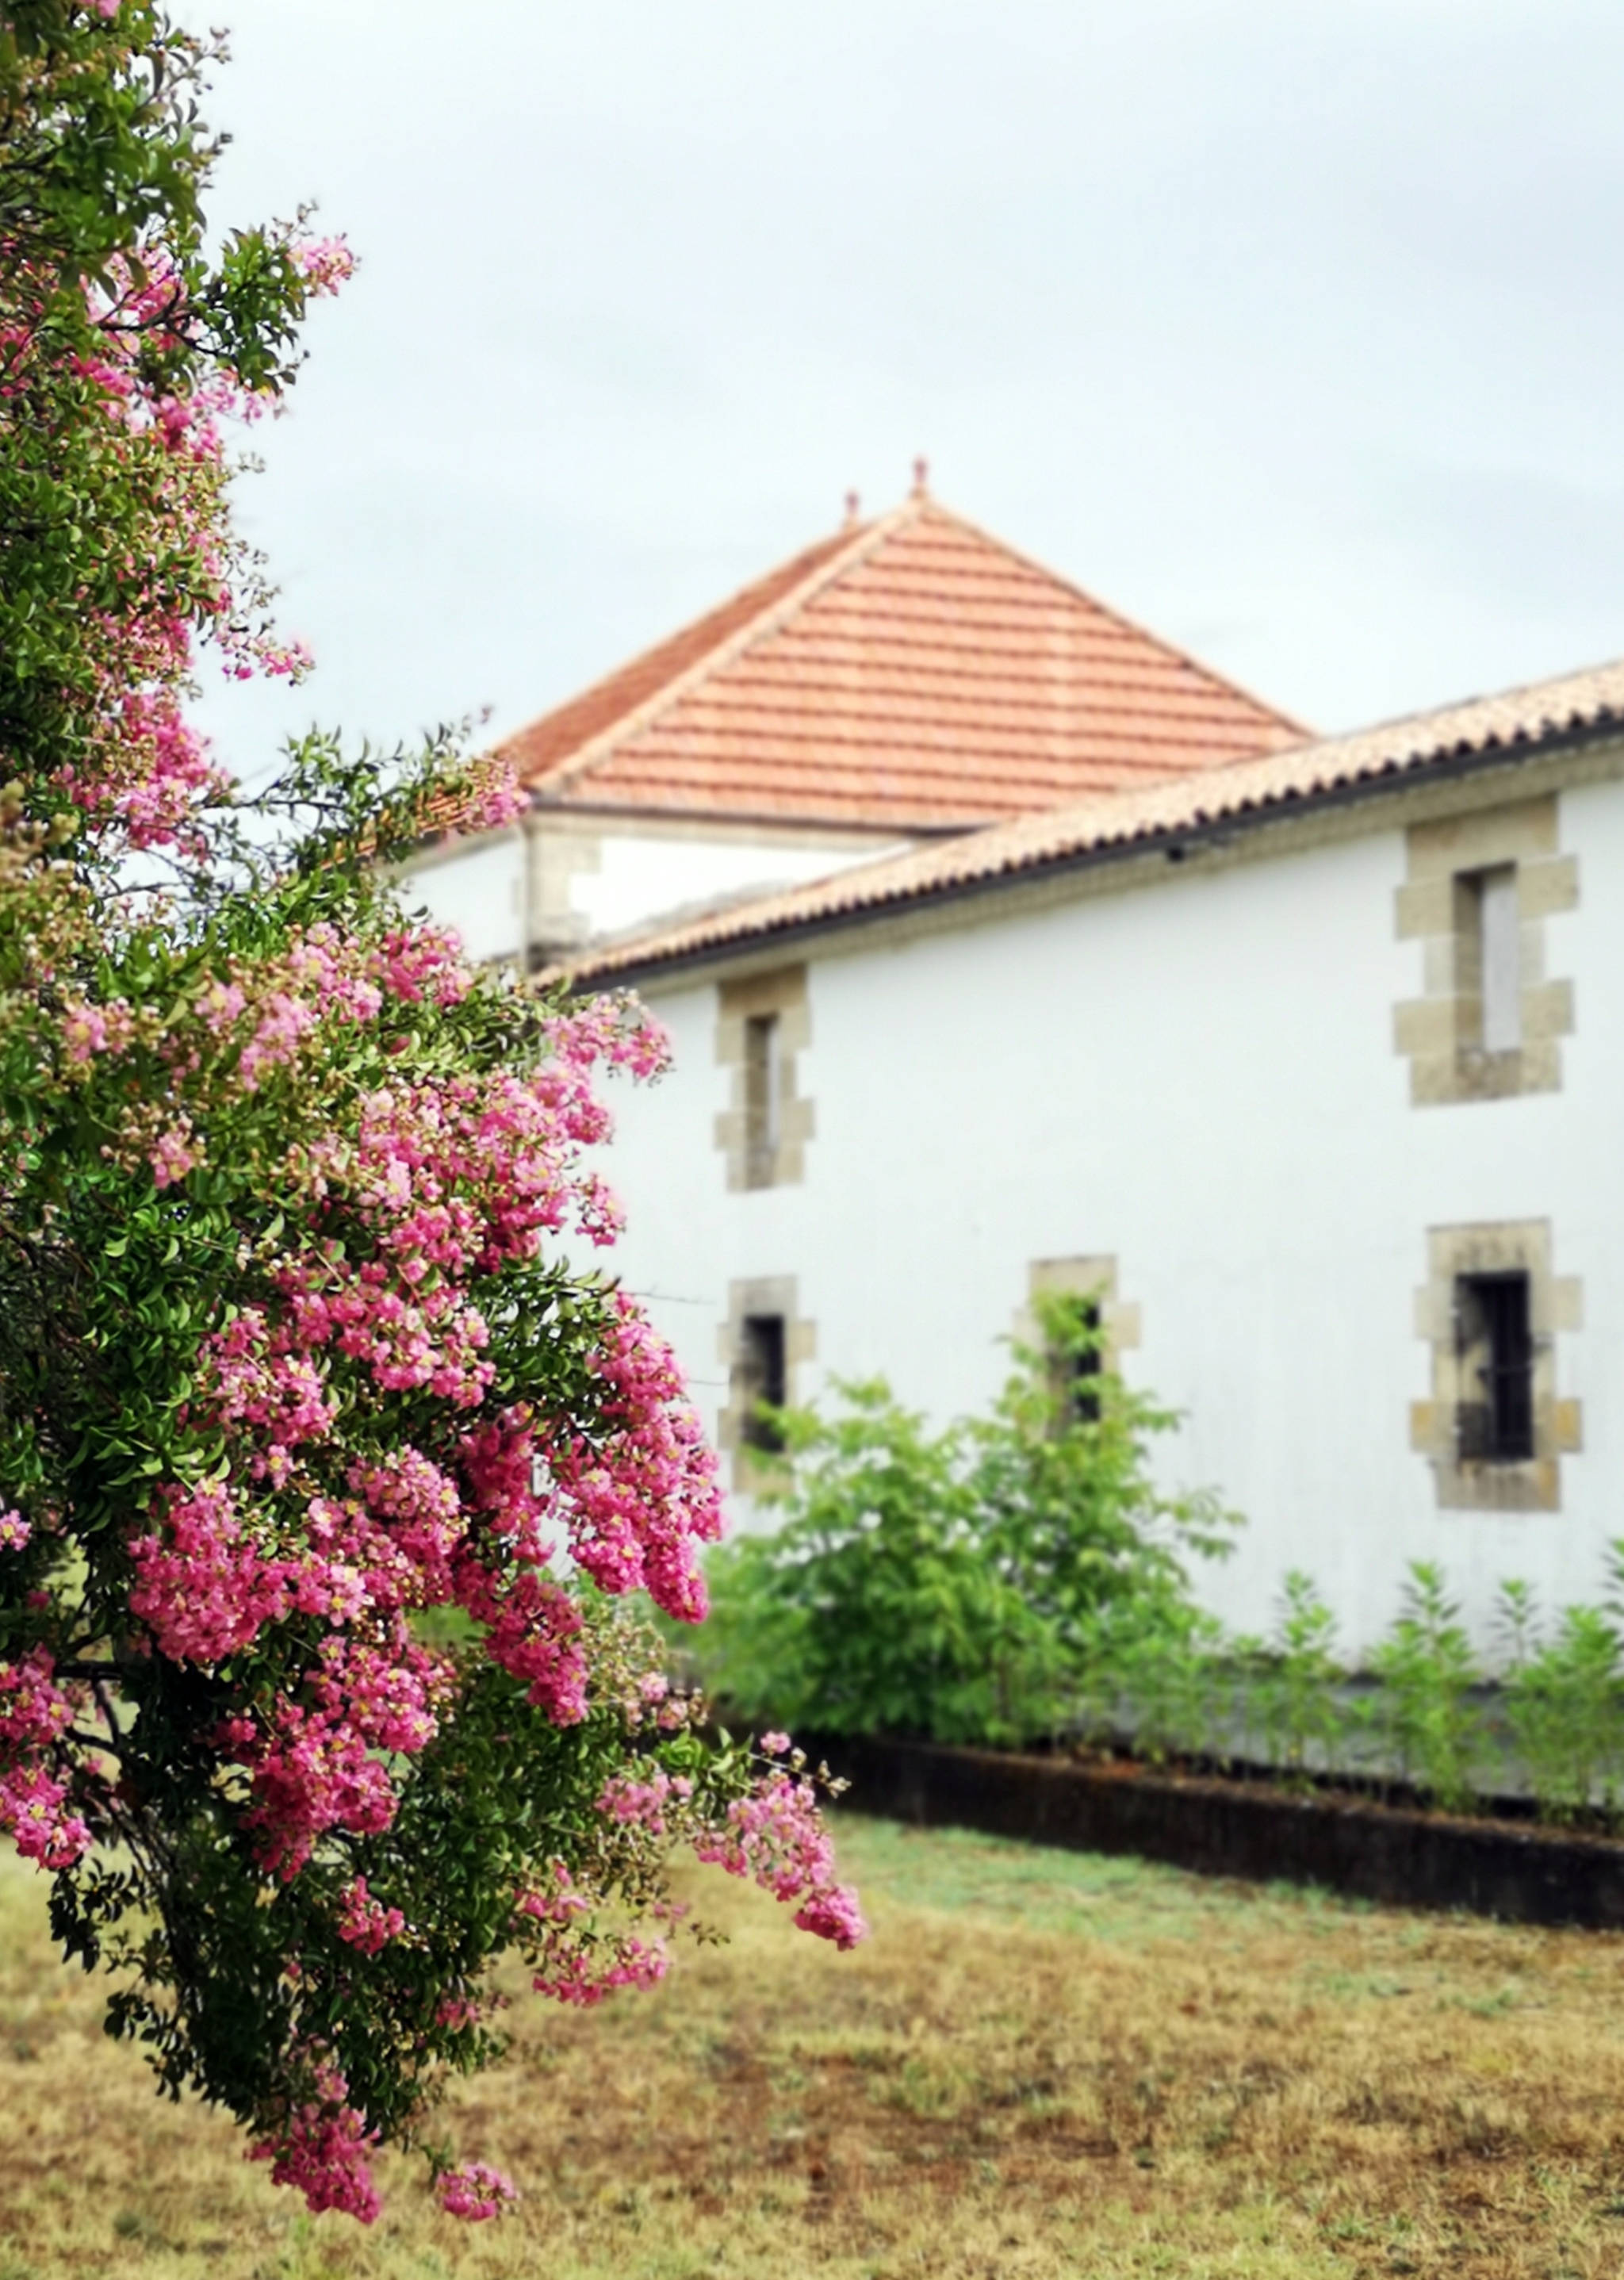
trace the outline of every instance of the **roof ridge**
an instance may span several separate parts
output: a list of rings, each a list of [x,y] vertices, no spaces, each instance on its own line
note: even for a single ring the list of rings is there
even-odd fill
[[[926,502],[920,495],[910,495],[899,506],[857,528],[850,541],[817,566],[785,594],[766,604],[742,626],[735,628],[690,664],[586,742],[531,790],[537,796],[567,788],[629,737],[642,732],[704,680],[732,663],[757,642],[777,631],[837,577],[868,557],[878,545],[919,515]]]
[[[1205,680],[1215,683],[1296,734],[1304,743],[1316,741],[1319,734],[1304,722],[1262,698],[1231,676],[1212,666],[1189,651],[1107,602],[1053,567],[1001,538],[928,495],[919,503],[944,520],[958,526],[980,542],[1016,562],[1050,585],[1086,604],[1112,623],[1189,667]]]

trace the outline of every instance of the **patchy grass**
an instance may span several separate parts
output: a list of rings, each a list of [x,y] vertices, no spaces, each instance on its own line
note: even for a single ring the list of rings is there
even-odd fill
[[[154,2100],[139,2057],[101,2039],[96,1988],[52,1962],[43,1928],[43,1883],[10,1861],[0,1873],[0,2280],[111,2274],[125,2280],[707,2280],[711,2275],[1013,2280],[1311,2280],[1407,2274],[1503,2280],[1599,2280],[1624,2269],[1624,1940],[1382,1913],[1314,1895],[1205,1882],[1171,1870],[845,1818],[842,1860],[862,1884],[875,1937],[848,1959],[791,1932],[781,1911],[711,1875],[696,1887],[733,1944],[684,1954],[666,1987],[583,2017],[532,2002],[515,2007],[516,2050],[506,2069],[464,2090],[455,2130],[463,2147],[512,2168],[527,2191],[518,2216],[470,2230],[438,2215],[412,2165],[385,2164],[386,2215],[369,2233],[273,2191],[219,2117]]]

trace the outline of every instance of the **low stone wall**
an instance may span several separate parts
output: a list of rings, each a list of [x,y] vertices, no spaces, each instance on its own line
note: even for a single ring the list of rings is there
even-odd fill
[[[1377,1901],[1424,1909],[1462,1909],[1509,1921],[1624,1930],[1624,1843],[1512,1822],[1455,1818],[1323,1792],[1303,1797],[1244,1783],[1155,1772],[1132,1766],[882,1740],[799,1737],[803,1747],[850,1781],[853,1808],[922,1826],[957,1827],[1061,1847],[1137,1856],[1210,1874],[1311,1883]]]

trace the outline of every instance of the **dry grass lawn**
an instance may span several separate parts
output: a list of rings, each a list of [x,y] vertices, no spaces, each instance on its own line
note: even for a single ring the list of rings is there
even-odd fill
[[[0,1873],[0,2280],[219,2276],[219,2280],[697,2280],[697,2276],[1126,2280],[1126,2276],[1447,2275],[1453,2280],[1596,2280],[1624,2272],[1624,1940],[1371,1911],[1310,1895],[1203,1882],[1169,1870],[846,1818],[843,1860],[862,1883],[875,1937],[849,1959],[795,1934],[772,1904],[710,1875],[697,1888],[733,1944],[685,1953],[666,1987],[582,2017],[535,2003],[517,2007],[512,2060],[461,2096],[461,2144],[513,2169],[527,2192],[518,2215],[472,2230],[439,2216],[411,2164],[387,2165],[385,2217],[369,2232],[273,2191],[219,2118],[153,2099],[139,2058],[101,2039],[96,1988],[51,1961],[40,1882],[9,1860]]]

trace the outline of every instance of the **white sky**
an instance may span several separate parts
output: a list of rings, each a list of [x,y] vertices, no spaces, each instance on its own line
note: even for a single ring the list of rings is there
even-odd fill
[[[284,588],[283,624],[317,649],[319,674],[293,696],[214,690],[206,711],[228,760],[249,769],[311,717],[388,741],[485,705],[512,728],[834,526],[850,486],[873,511],[897,499],[921,451],[943,501],[1317,725],[1334,729],[1624,653],[1624,322],[1620,240],[1624,220],[1624,6],[1594,0],[183,0],[189,21],[229,17],[235,53],[211,109],[232,134],[215,219],[254,220],[314,196],[366,266],[310,327],[312,359],[240,506]]]

